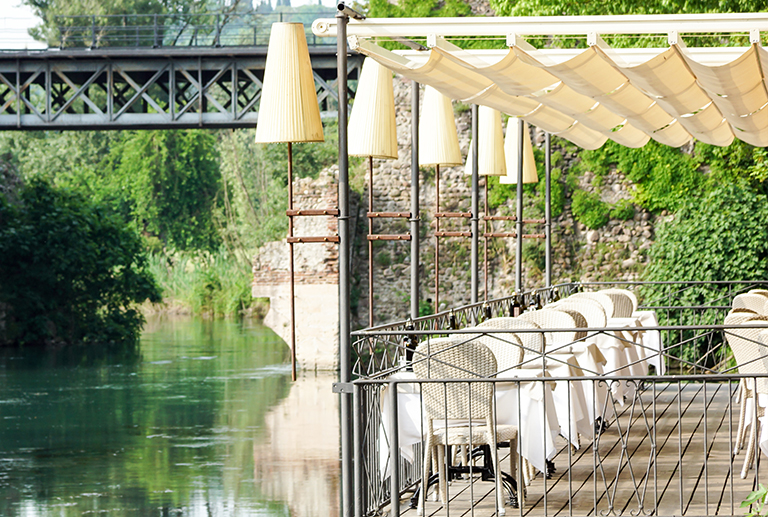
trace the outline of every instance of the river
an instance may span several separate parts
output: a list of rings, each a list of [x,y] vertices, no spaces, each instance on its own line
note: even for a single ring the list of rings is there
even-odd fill
[[[215,320],[152,318],[145,327],[139,346],[130,350],[6,350],[0,356],[0,515],[25,517],[98,515],[105,516],[262,516],[325,517],[338,514],[339,466],[338,396],[330,393],[334,374],[303,374],[292,384],[287,346],[272,331],[255,323]]]

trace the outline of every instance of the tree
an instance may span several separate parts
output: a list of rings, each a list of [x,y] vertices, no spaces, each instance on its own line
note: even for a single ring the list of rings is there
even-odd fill
[[[213,212],[216,207],[221,175],[219,168],[215,137],[210,131],[198,130],[174,131],[160,130],[128,132],[120,142],[113,146],[101,172],[105,188],[111,189],[113,207],[119,211],[127,211],[126,215],[141,232],[161,239],[163,243],[177,250],[215,250],[221,243],[214,222]]]
[[[136,340],[144,319],[133,305],[148,299],[155,302],[160,300],[159,290],[148,271],[141,238],[106,208],[88,201],[79,194],[56,188],[37,178],[19,189],[15,204],[4,193],[0,197],[0,304],[5,310],[5,317],[0,328],[0,344],[33,344],[94,343]]]

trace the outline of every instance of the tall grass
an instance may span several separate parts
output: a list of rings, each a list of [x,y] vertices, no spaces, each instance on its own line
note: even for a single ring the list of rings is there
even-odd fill
[[[145,307],[150,312],[172,312],[211,316],[231,316],[247,314],[262,316],[265,309],[263,302],[251,298],[252,274],[249,267],[227,253],[220,252],[211,254],[176,254],[172,255],[154,254],[149,257],[150,271],[162,289],[164,303]]]

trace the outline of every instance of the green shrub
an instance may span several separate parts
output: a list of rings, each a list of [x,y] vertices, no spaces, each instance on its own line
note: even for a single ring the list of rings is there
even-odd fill
[[[701,198],[688,200],[672,219],[656,226],[656,240],[650,249],[651,260],[644,279],[648,281],[697,281],[764,280],[768,271],[768,197],[744,183],[740,182],[721,186]],[[674,296],[674,304],[680,306],[697,306],[716,302],[716,304],[729,303],[730,295],[712,286],[704,286],[681,290],[663,285],[650,285],[645,287],[643,297],[647,305],[670,305],[669,296]],[[680,315],[669,321],[659,321],[664,325],[672,325],[722,323],[720,310],[704,315],[698,314]],[[700,343],[697,348],[692,342],[684,348],[671,352],[690,361],[706,356],[704,348],[714,344]]]
[[[18,192],[18,203],[12,204],[0,195],[0,302],[6,306],[5,329],[0,328],[0,342],[11,344],[63,344],[135,341],[144,321],[133,305],[147,300],[160,301],[159,289],[148,271],[142,239],[107,209],[69,191],[55,188],[40,180],[34,180]]]
[[[633,203],[629,200],[625,199],[621,199],[610,208],[610,217],[614,219],[625,220],[629,220],[633,218],[635,213],[635,209]]]
[[[590,229],[602,228],[609,220],[610,209],[608,205],[600,199],[599,195],[595,193],[591,193],[581,190],[575,190],[572,196],[572,212],[577,221],[581,222]]]

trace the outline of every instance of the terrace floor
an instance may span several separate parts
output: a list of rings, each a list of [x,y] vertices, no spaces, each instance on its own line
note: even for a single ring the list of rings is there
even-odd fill
[[[580,450],[573,450],[560,438],[561,447],[555,459],[556,471],[548,481],[539,473],[527,488],[525,504],[518,508],[506,507],[506,516],[675,515],[733,515],[746,513],[739,505],[759,482],[768,483],[768,460],[761,458],[757,467],[750,470],[746,479],[740,477],[745,451],[733,458],[730,453],[734,446],[738,426],[739,410],[737,383],[659,383],[648,385],[623,407],[617,406],[610,425],[595,444],[582,441]],[[493,482],[457,480],[449,484],[449,505],[428,501],[425,516],[490,516],[495,514]],[[408,508],[407,493],[402,502],[401,515],[416,517],[416,510]]]

